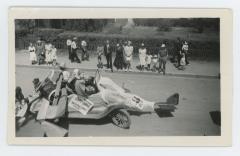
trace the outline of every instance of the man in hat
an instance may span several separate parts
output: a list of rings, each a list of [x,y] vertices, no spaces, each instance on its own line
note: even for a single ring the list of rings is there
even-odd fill
[[[181,40],[178,36],[176,44],[176,50],[175,51],[173,60],[175,61],[176,57],[177,59],[177,67],[180,66],[181,56],[182,58],[181,53],[182,49],[182,45],[183,45]]]
[[[187,41],[185,41],[182,47],[182,53],[184,53],[186,64],[186,65],[190,65],[188,58],[189,52],[188,53],[189,47]]]
[[[72,42],[71,45],[71,51],[72,49],[71,54],[71,62],[74,62],[76,59],[77,63],[81,63],[81,62],[77,54],[77,48],[78,50],[77,41],[77,37],[74,37]]]
[[[69,56],[69,60],[71,60],[71,49],[72,51],[71,47],[72,41],[69,36],[66,42],[66,43],[68,50]]]
[[[82,55],[82,61],[86,60],[89,61],[89,55],[87,49],[87,42],[84,40],[83,39],[81,43]]]
[[[44,44],[40,38],[39,38],[36,44],[36,51],[37,61],[39,65],[44,63],[45,57],[45,48]]]
[[[166,64],[167,59],[168,55],[168,52],[166,48],[166,45],[164,44],[162,44],[158,53],[159,61],[159,73],[162,71],[165,76]]]
[[[107,68],[109,69],[110,68],[113,73],[112,60],[112,47],[110,45],[109,40],[107,40],[105,45],[104,46],[104,52],[107,62]]]

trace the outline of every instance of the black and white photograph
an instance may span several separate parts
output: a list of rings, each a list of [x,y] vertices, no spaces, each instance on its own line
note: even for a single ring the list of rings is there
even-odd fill
[[[79,18],[69,18],[58,16],[54,18],[14,18],[14,53],[15,58],[14,89],[15,100],[14,109],[14,132],[16,138],[35,137],[126,137],[197,136],[205,137],[222,135],[222,121],[221,80],[223,75],[220,68],[221,44],[226,44],[220,40],[221,32],[221,17],[200,17],[166,17],[162,15],[158,17],[149,15],[149,17],[119,17],[113,18],[105,17],[95,18],[91,17]]]

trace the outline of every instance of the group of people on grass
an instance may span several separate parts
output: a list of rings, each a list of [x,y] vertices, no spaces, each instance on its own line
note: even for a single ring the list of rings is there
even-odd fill
[[[31,43],[29,45],[28,49],[30,62],[33,66],[33,64],[39,64],[37,65],[43,64],[52,65],[56,65],[57,63],[57,50],[55,46],[48,41],[44,42],[39,39],[35,44]]]

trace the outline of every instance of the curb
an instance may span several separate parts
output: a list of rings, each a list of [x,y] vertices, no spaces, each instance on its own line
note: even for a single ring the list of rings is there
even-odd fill
[[[165,75],[153,72],[146,72],[134,71],[130,72],[120,71],[114,71],[113,73],[117,73],[126,74],[131,74],[148,75],[157,75],[164,76],[175,77],[179,77],[196,78],[200,78],[215,79],[219,79],[221,78],[217,75],[201,75],[193,74],[185,73],[187,74],[173,73],[166,73]],[[55,69],[57,68],[52,66],[48,66],[42,65],[44,66],[34,65],[28,65],[16,64],[16,67],[24,67],[31,68],[48,69]],[[97,69],[98,68],[93,69],[95,68],[78,68],[85,71],[96,71]],[[69,70],[74,69],[77,67],[68,67],[65,69]],[[112,73],[112,72],[109,70],[103,70],[106,72]]]

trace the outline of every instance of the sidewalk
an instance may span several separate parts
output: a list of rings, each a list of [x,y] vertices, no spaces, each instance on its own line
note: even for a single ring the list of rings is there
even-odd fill
[[[172,63],[168,61],[166,67],[166,75],[178,76],[195,77],[219,78],[220,68],[220,64],[221,63],[212,61],[213,62],[205,61],[191,61],[190,59],[190,65],[185,67],[187,68],[184,71],[176,69]],[[90,61],[84,61],[80,64],[76,63],[72,63],[68,60],[68,56],[64,55],[60,53],[57,60],[59,62],[65,62],[68,69],[69,68],[78,68],[90,70],[96,70],[97,68],[97,58],[96,56],[92,56],[90,57]],[[29,66],[33,66],[31,65],[30,64],[29,58],[29,54],[27,50],[16,51],[15,56],[16,60],[15,61],[16,65]],[[133,61],[132,67],[133,69],[132,73],[138,73],[155,74],[152,72],[148,71],[140,72],[140,71],[136,69],[136,67],[139,63],[139,59],[135,57]],[[102,57],[102,61],[105,65],[106,61],[106,60],[104,56]],[[46,67],[50,67],[45,65],[41,65],[42,68]],[[115,57],[113,55],[113,62]],[[116,70],[114,67],[114,72],[116,72]],[[35,66],[41,67],[37,65],[36,65],[32,65]]]

